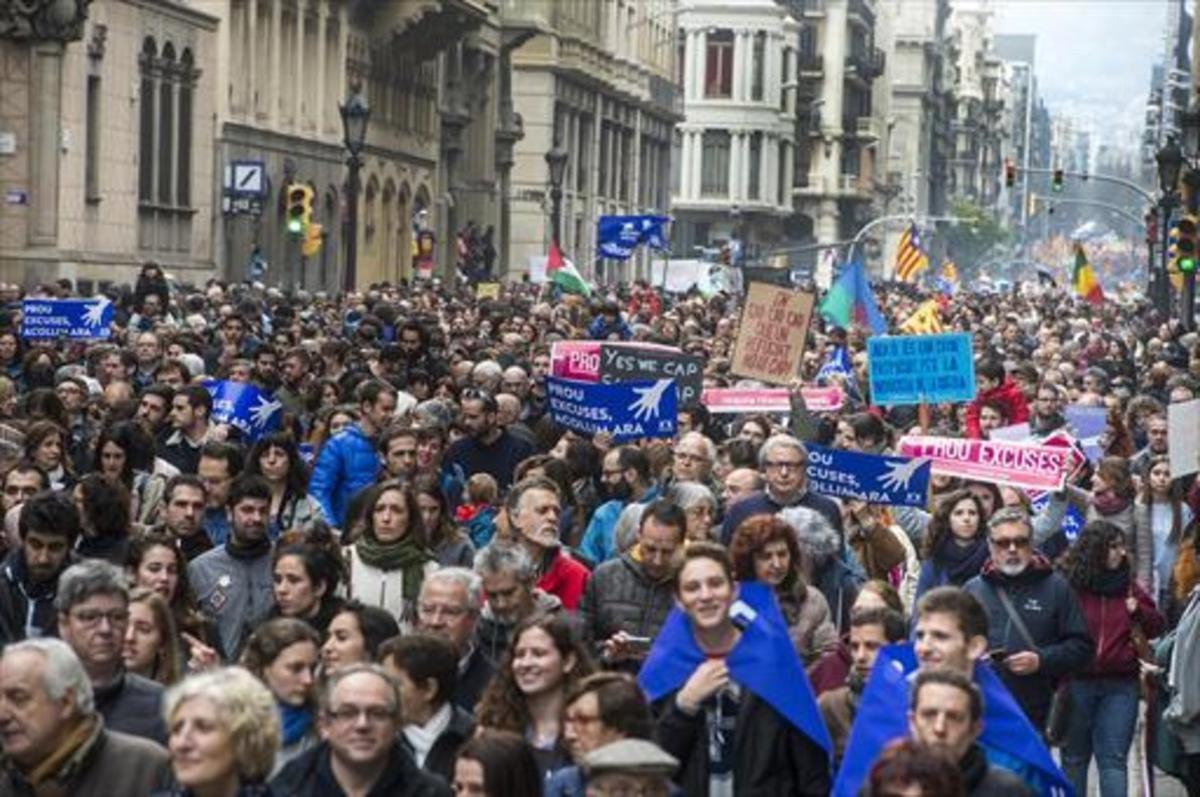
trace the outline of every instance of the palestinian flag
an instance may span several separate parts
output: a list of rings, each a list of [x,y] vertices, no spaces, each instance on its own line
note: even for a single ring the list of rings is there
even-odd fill
[[[546,274],[549,280],[566,292],[587,296],[591,296],[591,289],[588,283],[581,276],[572,262],[564,258],[556,241],[552,241],[546,264]]]
[[[1075,247],[1075,263],[1072,281],[1076,294],[1088,302],[1094,304],[1101,304],[1104,300],[1104,294],[1093,269],[1085,253],[1081,244],[1077,243]]]

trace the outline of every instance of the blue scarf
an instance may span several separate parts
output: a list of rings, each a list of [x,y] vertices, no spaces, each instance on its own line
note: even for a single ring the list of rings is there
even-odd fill
[[[880,650],[863,693],[833,790],[834,797],[856,797],[865,783],[871,767],[888,742],[908,735],[906,715],[911,677],[918,668],[912,644],[886,645]],[[1069,797],[1075,793],[1015,699],[986,662],[975,662],[974,679],[984,696],[983,730],[979,740],[989,762],[1014,772],[1043,797]]]
[[[789,723],[829,754],[832,746],[807,677],[787,633],[787,627],[771,587],[757,582],[740,582],[738,598],[730,612],[743,633],[726,660],[733,681],[752,692],[773,708]],[[651,703],[682,687],[706,657],[693,637],[690,622],[677,606],[671,612],[658,635],[637,679]]]
[[[307,706],[295,706],[276,701],[280,717],[282,738],[282,746],[286,747],[295,743],[305,736],[311,729],[313,722],[312,714]]]

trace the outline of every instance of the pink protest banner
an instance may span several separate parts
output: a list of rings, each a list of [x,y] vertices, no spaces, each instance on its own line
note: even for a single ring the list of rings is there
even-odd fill
[[[896,452],[903,456],[931,459],[934,474],[944,475],[1008,485],[1029,490],[1059,490],[1074,461],[1071,448],[999,441],[973,440],[926,436],[911,436],[900,439]]]
[[[600,381],[600,341],[574,341],[560,341],[553,344],[551,351],[551,374],[556,377],[592,382]]]
[[[790,412],[790,406],[787,388],[710,388],[703,391],[701,400],[711,413],[722,414],[765,412]],[[802,391],[809,412],[835,412],[841,409],[845,398],[838,387],[804,387]]]

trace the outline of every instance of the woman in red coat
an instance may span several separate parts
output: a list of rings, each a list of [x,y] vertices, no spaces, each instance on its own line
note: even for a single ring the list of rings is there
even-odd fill
[[[1127,794],[1127,759],[1135,728],[1140,693],[1138,652],[1134,643],[1135,626],[1149,639],[1161,634],[1166,624],[1148,593],[1132,577],[1125,532],[1110,521],[1096,520],[1085,524],[1065,563],[1066,576],[1075,591],[1096,647],[1095,657],[1088,669],[1074,677],[1070,685],[1071,710],[1067,734],[1062,753],[1063,769],[1078,794],[1087,794],[1087,775],[1090,759],[1095,757],[1099,774],[1101,797]]]

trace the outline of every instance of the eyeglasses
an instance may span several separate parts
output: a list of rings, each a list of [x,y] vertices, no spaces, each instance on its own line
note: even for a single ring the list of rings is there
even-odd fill
[[[443,617],[447,619],[457,619],[465,615],[468,611],[462,607],[444,606],[420,603],[418,607],[419,614],[423,616],[432,618],[439,617]]]
[[[333,709],[326,711],[328,717],[335,722],[343,724],[355,723],[361,717],[365,717],[372,724],[383,724],[394,720],[396,713],[393,709],[381,706],[374,706],[362,708],[354,706],[344,706]]]
[[[1028,549],[1031,544],[1031,537],[1020,537],[1018,538],[996,539],[993,538],[989,539],[990,544],[1001,550],[1021,550]]]
[[[107,619],[111,626],[125,625],[129,619],[129,610],[121,609],[106,611],[86,609],[72,612],[72,615],[77,622],[86,626],[98,625],[102,620]]]
[[[765,469],[769,471],[798,470],[805,466],[800,461],[769,461],[764,464]]]

